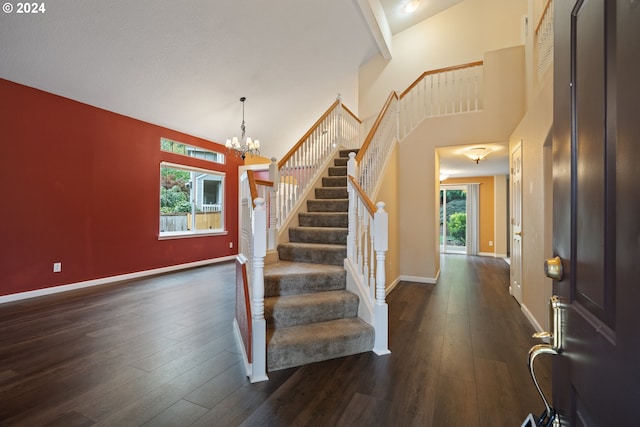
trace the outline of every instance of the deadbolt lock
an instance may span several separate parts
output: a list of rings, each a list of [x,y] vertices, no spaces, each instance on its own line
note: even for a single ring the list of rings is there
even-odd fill
[[[552,279],[557,281],[561,281],[563,277],[563,269],[561,257],[557,256],[556,257],[545,260],[544,265],[545,272],[546,276]]]

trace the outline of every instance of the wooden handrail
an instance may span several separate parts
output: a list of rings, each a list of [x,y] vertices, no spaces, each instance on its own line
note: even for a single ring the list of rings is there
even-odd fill
[[[355,158],[358,163],[362,160],[366,151],[371,143],[376,132],[381,123],[383,118],[390,106],[393,99],[399,97],[395,91],[392,91],[373,125]]]
[[[455,66],[454,66],[427,71],[425,72],[419,77],[406,89],[400,94],[399,98],[401,99],[405,96],[424,78],[429,75],[435,74],[468,68],[479,66],[483,65],[483,61],[477,61],[469,63]]]
[[[289,151],[278,163],[278,169],[281,169],[292,156],[311,134],[330,113],[340,102],[340,100],[336,100],[325,112],[311,127],[304,135]]]
[[[534,32],[534,34],[537,34],[542,24],[548,10],[551,4],[552,0],[547,0],[547,2],[540,17],[539,21],[536,26]]]
[[[352,175],[348,175],[348,179],[349,179],[351,183],[358,193],[360,197],[364,202],[364,204],[372,217],[376,211],[376,207],[363,190]]]
[[[350,109],[343,104],[342,106],[351,117],[359,123],[362,123],[361,119],[356,116]]]
[[[255,179],[256,186],[259,185],[269,187],[273,187],[274,183],[273,181],[257,179]]]
[[[258,196],[256,181],[253,170],[248,170],[247,173],[248,182],[251,195],[251,200],[253,208],[257,207],[255,206],[255,200]]]

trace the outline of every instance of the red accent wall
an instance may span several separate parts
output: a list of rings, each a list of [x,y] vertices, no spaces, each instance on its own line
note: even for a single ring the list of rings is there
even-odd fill
[[[0,296],[236,254],[238,245],[237,213],[238,199],[238,159],[229,155],[225,166],[160,151],[160,138],[164,137],[187,144],[224,152],[225,146],[0,79],[0,130],[2,139],[0,159]],[[224,222],[228,235],[165,240],[158,240],[159,220],[159,167],[162,160],[183,163],[226,173]],[[53,273],[53,262],[62,262],[62,273]]]

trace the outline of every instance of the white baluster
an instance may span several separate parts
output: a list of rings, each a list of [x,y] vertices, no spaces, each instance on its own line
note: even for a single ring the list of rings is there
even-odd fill
[[[377,204],[378,209],[374,216],[375,249],[376,253],[376,300],[374,306],[374,317],[375,339],[373,351],[378,355],[390,353],[388,346],[388,307],[385,300],[386,294],[385,256],[388,249],[388,215],[384,210],[385,205],[382,201]]]
[[[268,250],[276,250],[278,230],[278,195],[280,179],[277,162],[275,157],[272,157],[269,167],[269,179],[273,184],[270,190],[270,201],[269,205],[270,213],[268,243]]]
[[[253,334],[252,357],[252,373],[251,382],[263,381],[268,379],[266,372],[266,323],[264,315],[264,259],[266,255],[267,242],[266,241],[266,232],[267,222],[264,199],[260,198],[256,198],[253,219],[253,262],[252,269],[253,273],[252,284],[252,328]]]

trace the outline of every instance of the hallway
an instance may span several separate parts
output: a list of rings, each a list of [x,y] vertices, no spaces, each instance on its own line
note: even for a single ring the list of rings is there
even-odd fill
[[[270,382],[250,384],[245,377],[232,329],[234,292],[232,264],[221,264],[119,284],[0,305],[0,425],[54,425],[245,426],[336,425],[367,426],[519,426],[528,412],[541,413],[543,406],[529,377],[526,362],[527,349],[537,342],[530,337],[534,331],[508,292],[508,265],[501,259],[444,255],[441,264],[442,272],[437,286],[403,282],[388,296],[391,355],[383,356],[367,353],[270,373]],[[543,384],[549,389],[550,373],[548,360],[542,357],[537,362]]]

